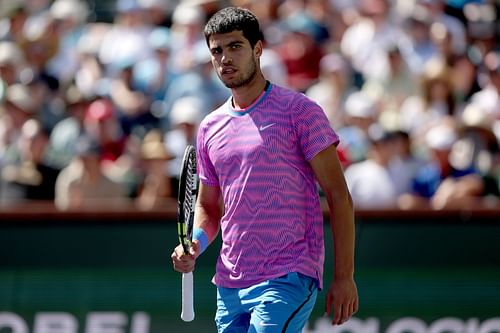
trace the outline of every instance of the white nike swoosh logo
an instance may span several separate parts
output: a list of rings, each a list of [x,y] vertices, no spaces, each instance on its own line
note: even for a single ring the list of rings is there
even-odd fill
[[[263,131],[275,125],[277,123],[273,123],[263,126],[262,124],[259,129],[259,131]]]
[[[271,323],[267,323],[262,321],[258,324],[261,326],[278,326],[278,324]]]

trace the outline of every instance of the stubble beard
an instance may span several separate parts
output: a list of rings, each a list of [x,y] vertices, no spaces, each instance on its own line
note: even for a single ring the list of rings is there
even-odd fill
[[[221,75],[220,78],[223,83],[227,88],[232,89],[239,88],[247,85],[253,80],[254,80],[257,75],[257,65],[255,61],[251,61],[251,67],[247,70],[249,71],[244,72],[242,76],[236,78],[235,80],[231,81],[223,81]]]

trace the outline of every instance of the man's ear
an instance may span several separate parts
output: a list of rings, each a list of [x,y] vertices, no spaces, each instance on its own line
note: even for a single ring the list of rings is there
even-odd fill
[[[262,56],[263,48],[263,44],[261,40],[258,40],[254,47],[254,52],[256,56],[260,58],[261,54]]]

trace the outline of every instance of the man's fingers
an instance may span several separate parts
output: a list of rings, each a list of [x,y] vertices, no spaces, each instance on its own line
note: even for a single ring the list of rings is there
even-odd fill
[[[355,314],[356,313],[357,313],[359,305],[358,304],[358,299],[355,299],[352,304],[352,309],[351,316]]]
[[[180,245],[176,247],[171,255],[172,261],[173,266],[174,270],[179,272],[184,273],[190,272],[194,270],[195,262],[195,258],[193,254],[185,254],[182,245],[181,247]]]
[[[341,305],[343,304],[336,304],[334,307],[334,314],[332,324],[336,325],[340,325],[343,321],[344,313],[344,307]]]
[[[330,316],[331,312],[331,308],[332,306],[333,300],[332,296],[330,292],[328,292],[327,295],[325,309],[325,316]]]
[[[346,300],[345,302],[333,302],[333,317],[332,324],[336,325],[340,325],[344,323],[350,319],[358,310],[358,304],[357,299],[350,301]],[[330,314],[330,307],[328,306],[329,302],[327,302],[327,312],[324,314]]]

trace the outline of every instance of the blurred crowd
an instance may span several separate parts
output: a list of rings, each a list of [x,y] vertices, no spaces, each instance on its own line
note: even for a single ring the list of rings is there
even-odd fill
[[[272,82],[302,92],[321,105],[341,140],[338,149],[355,205],[359,208],[390,208],[411,209],[425,207],[437,209],[474,206],[500,207],[500,48],[499,3],[492,0],[117,0],[112,2],[113,13],[112,22],[98,19],[95,2],[80,0],[0,0],[0,204],[7,205],[34,200],[52,201],[61,209],[134,204],[141,210],[150,210],[175,201],[181,160],[185,145],[194,144],[197,127],[204,116],[227,100],[230,94],[214,74],[202,31],[206,20],[218,9],[231,5],[249,8],[259,17],[265,38],[265,50],[260,61],[264,74]]]

